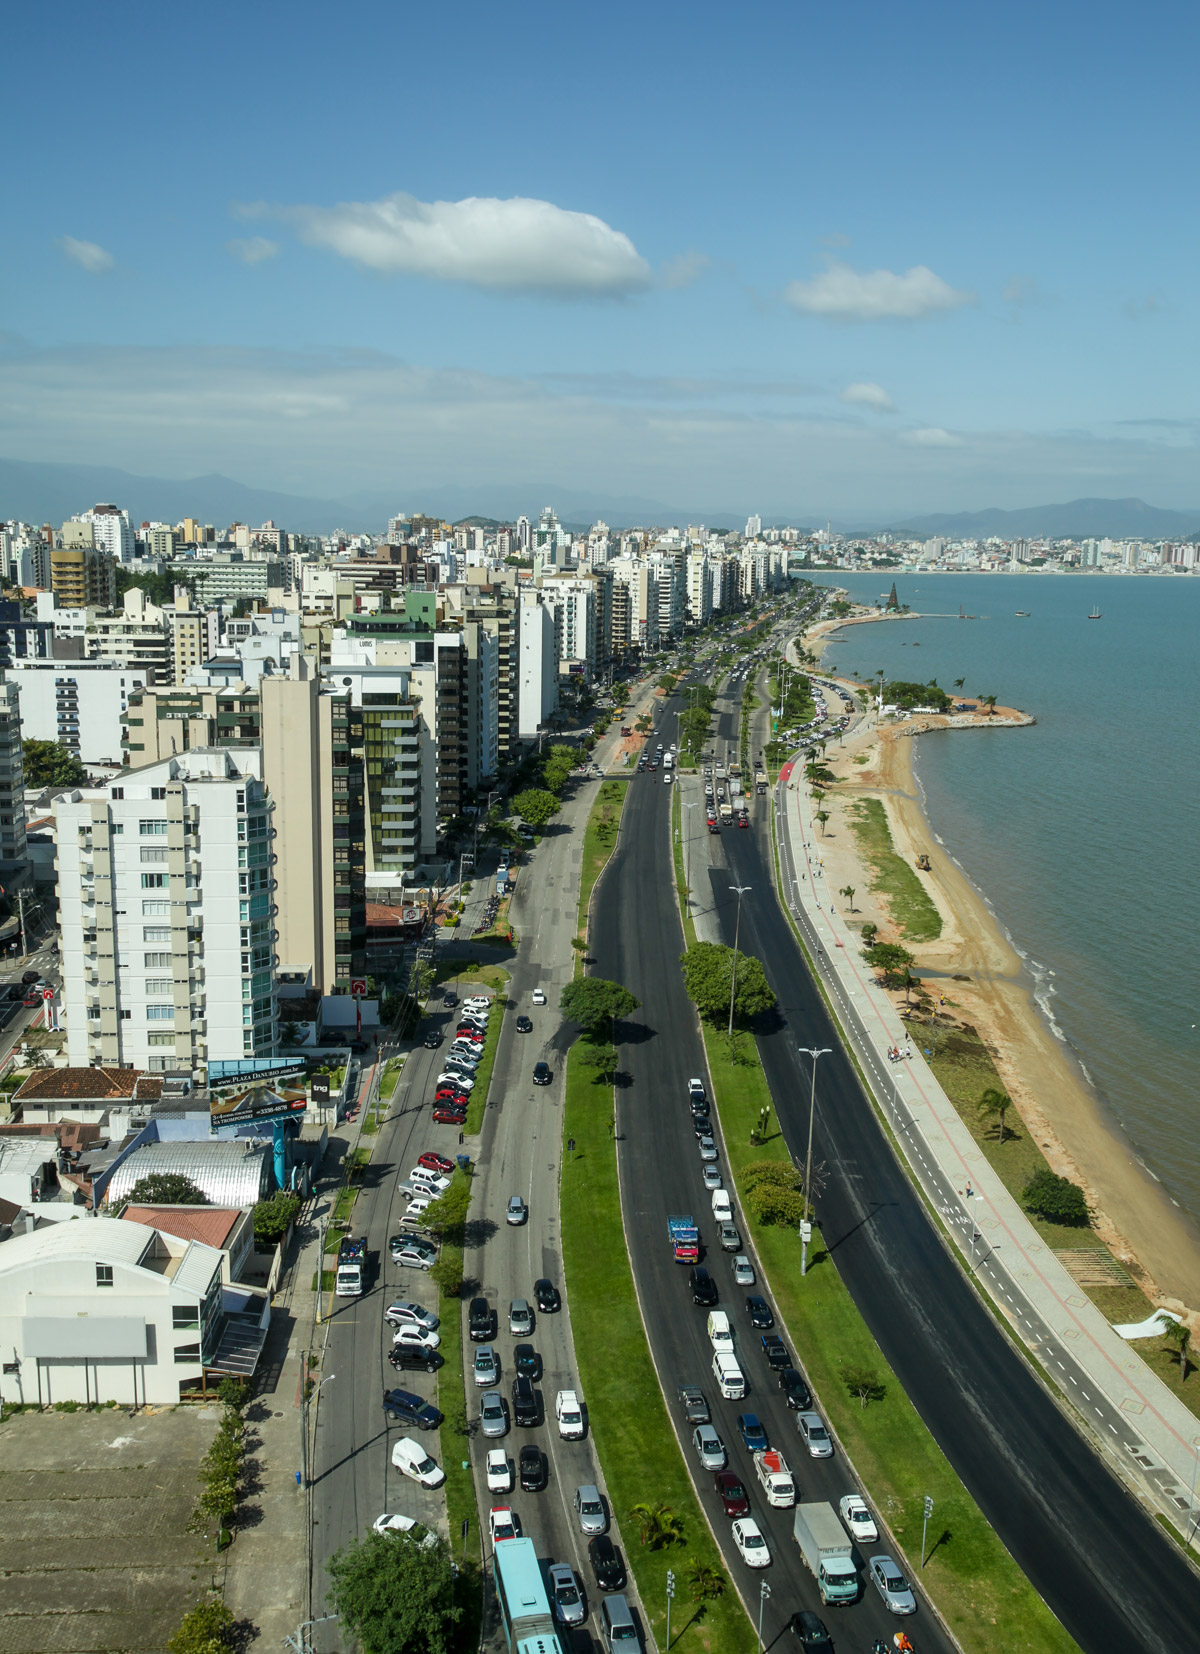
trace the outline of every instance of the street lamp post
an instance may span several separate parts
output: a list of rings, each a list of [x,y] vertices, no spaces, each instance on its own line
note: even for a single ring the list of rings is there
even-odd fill
[[[763,1654],[763,1621],[765,1606],[771,1595],[771,1589],[765,1578],[760,1585],[760,1607],[758,1625],[758,1634],[759,1654]]]
[[[668,1569],[666,1576],[666,1592],[667,1608],[666,1631],[666,1648],[669,1654],[671,1640],[670,1635],[671,1613],[672,1604],[675,1592],[675,1576],[673,1571]]]
[[[302,1484],[306,1489],[309,1485],[309,1408],[317,1404],[321,1390],[337,1376],[332,1373],[318,1384],[311,1401],[306,1394],[308,1377],[306,1371],[302,1371],[301,1377],[302,1395]]]
[[[812,1062],[812,1074],[810,1094],[810,1107],[804,1177],[804,1193],[803,1216],[801,1226],[802,1258],[801,1273],[803,1277],[806,1273],[808,1241],[811,1237],[811,1222],[810,1218],[811,1202],[810,1196],[812,1169],[812,1153],[815,1107],[815,1082],[818,1058],[822,1055],[830,1053],[831,1048],[802,1048],[798,1051],[809,1056]]]
[[[690,906],[691,898],[690,863],[690,835],[688,817],[683,817],[684,837],[685,883],[688,888],[684,904]],[[685,811],[692,811],[698,807],[698,801],[684,802],[682,806]]]
[[[728,1024],[728,1037],[732,1042],[734,1009],[736,986],[736,975],[740,929],[740,911],[742,894],[751,892],[752,886],[730,886],[730,891],[736,894],[738,899],[735,926],[735,937],[731,979],[731,989]]]

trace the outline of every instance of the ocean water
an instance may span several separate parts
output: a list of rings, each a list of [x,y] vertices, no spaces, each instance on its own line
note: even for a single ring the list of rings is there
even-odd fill
[[[1039,1004],[1123,1126],[1142,1162],[1196,1220],[1200,1220],[1200,992],[1196,966],[1200,927],[1200,727],[1200,576],[1155,577],[916,574],[896,577],[899,600],[929,618],[845,629],[825,650],[825,664],[866,679],[879,667],[892,679],[936,681],[950,694],[961,677],[967,694],[990,694],[1037,717],[1034,728],[927,735],[916,740],[915,766],[932,829],[985,897],[1032,972]],[[821,575],[865,602],[889,591],[891,575]],[[1094,604],[1103,618],[1088,621]]]

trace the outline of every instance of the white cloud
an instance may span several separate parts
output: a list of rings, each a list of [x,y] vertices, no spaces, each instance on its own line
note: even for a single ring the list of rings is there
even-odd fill
[[[900,440],[910,445],[926,448],[957,448],[965,446],[964,439],[941,428],[919,428],[901,434]]]
[[[841,400],[847,404],[864,406],[883,412],[895,412],[895,404],[887,392],[878,384],[871,382],[853,382],[841,394]]]
[[[844,263],[832,262],[826,270],[808,282],[792,281],[783,293],[786,303],[803,313],[846,322],[894,319],[917,319],[937,312],[959,308],[975,301],[972,293],[953,289],[926,266],[916,266],[902,274],[884,269],[860,273]]]
[[[304,241],[384,274],[413,274],[492,290],[541,293],[562,297],[626,295],[649,286],[651,270],[627,236],[593,215],[564,209],[545,201],[526,198],[468,198],[460,201],[425,203],[401,192],[378,201],[284,208],[261,205],[240,208],[242,217],[268,215],[292,224]]]
[[[255,265],[277,256],[279,252],[279,244],[261,236],[256,236],[245,239],[233,239],[225,243],[226,250],[246,264]]]
[[[113,267],[114,260],[111,254],[97,244],[65,235],[57,239],[57,244],[66,257],[90,273],[96,274],[105,272]]]

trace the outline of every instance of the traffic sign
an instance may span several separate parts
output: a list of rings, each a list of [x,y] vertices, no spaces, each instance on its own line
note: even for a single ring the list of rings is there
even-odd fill
[[[43,1001],[49,1001],[53,999],[54,995],[54,990],[49,988],[42,989],[42,997]]]
[[[365,997],[367,993],[367,983],[365,979],[352,979],[350,985],[350,991],[352,996],[357,997]]]

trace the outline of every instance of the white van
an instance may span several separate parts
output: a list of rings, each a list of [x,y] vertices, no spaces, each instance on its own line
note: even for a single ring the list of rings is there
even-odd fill
[[[713,1190],[711,1198],[711,1205],[714,1218],[718,1223],[730,1221],[732,1216],[730,1196],[728,1191],[722,1188]]]
[[[734,1349],[734,1339],[727,1313],[718,1309],[710,1311],[707,1321],[707,1332],[714,1351],[725,1351],[732,1354]]]
[[[716,1350],[712,1360],[712,1372],[717,1381],[722,1396],[726,1399],[743,1399],[746,1393],[746,1385],[744,1375],[734,1356],[726,1351]]]

